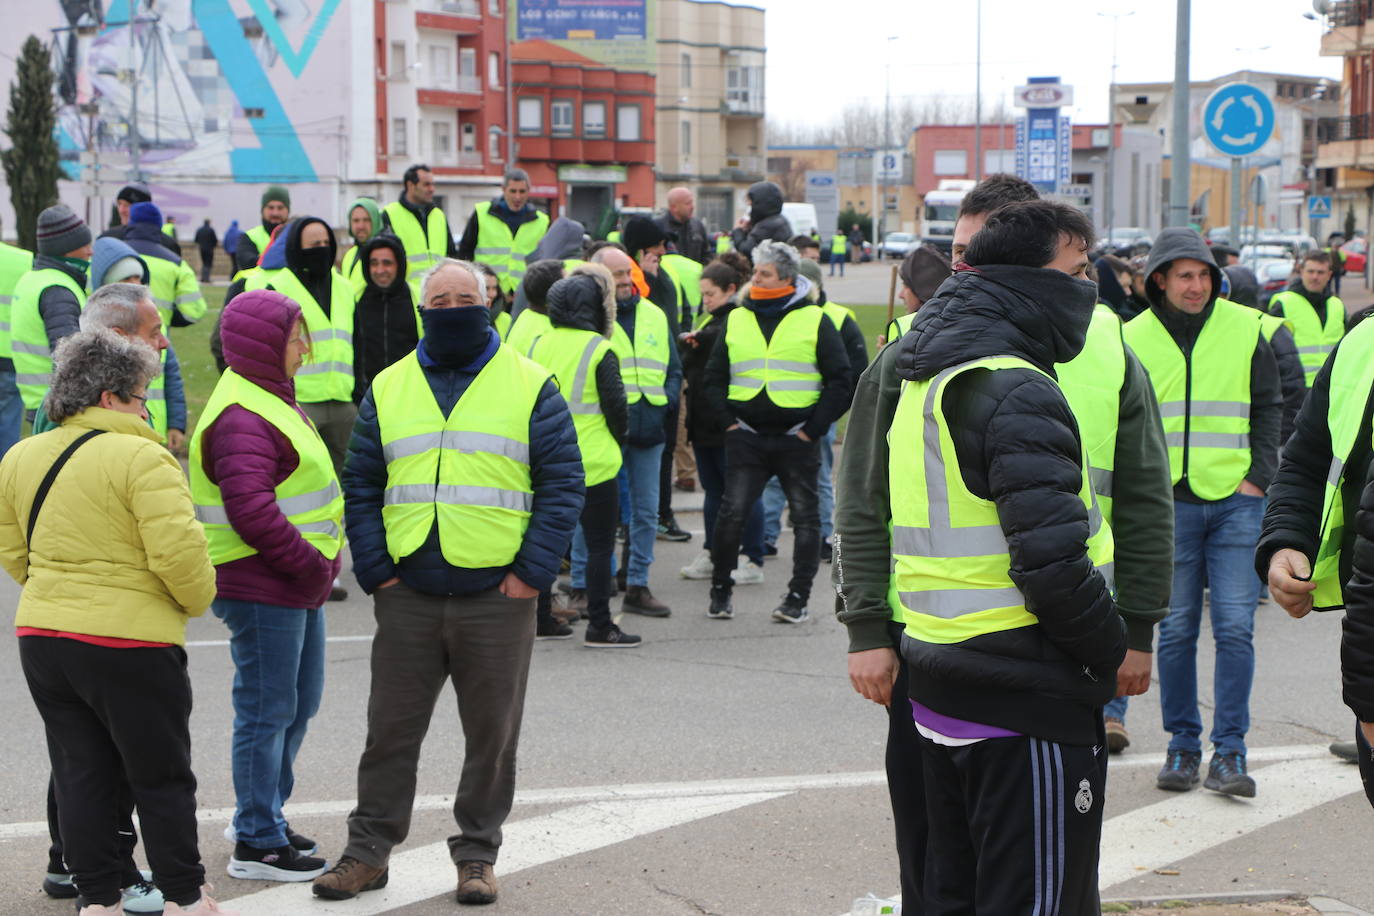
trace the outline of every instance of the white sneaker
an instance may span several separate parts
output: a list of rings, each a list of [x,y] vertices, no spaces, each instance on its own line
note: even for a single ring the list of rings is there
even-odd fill
[[[187,907],[183,907],[173,902],[168,902],[164,911],[164,916],[240,916],[240,911],[221,909],[219,905],[209,894],[213,888],[207,883],[202,887],[200,900],[196,903]]]
[[[702,552],[688,565],[681,568],[680,573],[681,577],[690,580],[708,580],[712,578],[713,572],[713,566],[709,552]]]
[[[732,579],[736,585],[750,585],[763,584],[765,579],[762,567],[754,562],[746,560],[742,565],[732,572]]]
[[[164,911],[165,903],[161,891],[146,877],[139,882],[121,890],[123,907],[126,913],[160,913]]]
[[[110,906],[91,904],[81,907],[77,912],[78,916],[121,916],[125,912],[121,902]]]

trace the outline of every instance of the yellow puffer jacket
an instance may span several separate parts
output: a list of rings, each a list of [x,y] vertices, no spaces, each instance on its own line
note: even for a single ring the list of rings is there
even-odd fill
[[[156,432],[138,416],[95,407],[67,419],[59,428],[20,441],[0,460],[0,563],[23,587],[15,625],[129,639],[184,645],[186,618],[203,614],[216,595],[216,579],[201,525],[196,521],[187,483],[179,464],[160,443]],[[30,554],[24,537],[37,488],[58,456],[78,437],[91,428],[108,431],[82,445],[61,470],[40,511]]]

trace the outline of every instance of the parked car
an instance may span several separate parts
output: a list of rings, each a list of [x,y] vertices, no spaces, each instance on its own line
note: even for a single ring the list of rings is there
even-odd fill
[[[1138,246],[1148,248],[1152,246],[1153,240],[1145,229],[1138,227],[1114,227],[1105,243],[1106,248],[1111,251],[1123,249],[1132,249]]]
[[[880,258],[899,259],[905,258],[913,249],[919,245],[919,241],[914,234],[905,232],[890,232],[883,240],[878,252]]]
[[[870,262],[874,260],[874,247],[871,242],[865,240],[862,245],[859,258],[859,262]]]
[[[1340,248],[1345,257],[1345,269],[1347,274],[1361,274],[1365,271],[1368,253],[1368,246],[1365,238],[1357,237],[1349,241]]]
[[[1259,283],[1258,300],[1261,308],[1267,308],[1271,297],[1286,288],[1292,278],[1295,264],[1294,260],[1281,258],[1264,258],[1242,263],[1254,272]]]

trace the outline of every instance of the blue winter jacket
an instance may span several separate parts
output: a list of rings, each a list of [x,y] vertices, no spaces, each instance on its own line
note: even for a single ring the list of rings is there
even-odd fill
[[[552,587],[585,501],[584,473],[572,417],[555,383],[551,379],[539,394],[529,427],[531,477],[534,494],[532,513],[521,548],[509,568],[462,568],[449,565],[440,551],[437,523],[420,549],[394,564],[388,553],[381,513],[387,476],[372,389],[368,390],[361,402],[342,477],[345,494],[346,527],[357,580],[367,594],[395,575],[415,591],[436,595],[471,595],[497,587],[510,570],[526,584],[541,591]],[[488,347],[470,365],[455,370],[435,365],[425,353],[423,339],[416,353],[440,409],[447,417],[501,343],[493,329]]]
[[[668,342],[669,358],[665,382],[666,405],[651,405],[645,397],[628,406],[628,433],[625,445],[632,447],[648,447],[666,443],[665,417],[668,412],[676,408],[682,388],[682,368],[675,339]],[[617,302],[616,320],[630,340],[634,340],[635,326],[635,316],[640,297],[636,294],[630,302]],[[672,333],[672,323],[670,319],[668,333]]]

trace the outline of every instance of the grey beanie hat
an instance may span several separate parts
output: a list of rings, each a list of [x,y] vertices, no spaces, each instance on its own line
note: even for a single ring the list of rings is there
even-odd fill
[[[60,257],[92,243],[92,233],[83,220],[64,204],[58,204],[41,211],[37,224],[37,246],[39,254]]]

